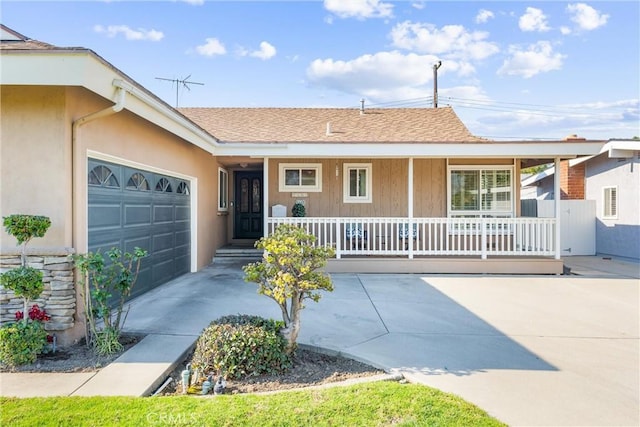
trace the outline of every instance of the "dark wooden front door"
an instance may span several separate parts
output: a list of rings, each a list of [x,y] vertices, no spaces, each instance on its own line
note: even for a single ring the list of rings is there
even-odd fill
[[[263,225],[262,172],[236,172],[235,177],[235,204],[234,237],[237,239],[257,239],[263,236]]]

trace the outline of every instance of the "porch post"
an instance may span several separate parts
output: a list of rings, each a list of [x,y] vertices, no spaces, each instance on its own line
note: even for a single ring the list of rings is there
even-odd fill
[[[555,218],[555,259],[561,259],[561,232],[560,219],[561,215],[560,204],[561,197],[560,180],[560,158],[556,157],[554,160],[554,166],[555,170],[554,177],[554,196]]]
[[[414,165],[413,158],[409,158],[408,167],[408,229],[409,253],[408,258],[413,260],[413,253],[414,251],[413,246],[414,242],[413,235],[414,200]],[[417,233],[416,235],[416,242],[417,240]]]
[[[269,158],[265,157],[263,160],[263,233],[264,237],[267,237],[269,233],[268,227],[269,213]]]

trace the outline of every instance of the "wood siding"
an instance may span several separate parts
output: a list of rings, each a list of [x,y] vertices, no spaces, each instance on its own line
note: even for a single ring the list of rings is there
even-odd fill
[[[277,159],[271,159],[269,163],[269,205],[281,204],[287,206],[287,215],[291,215],[291,209],[296,200],[300,199],[305,201],[307,216],[320,217],[343,216],[359,217],[366,216],[381,217],[404,216],[408,214],[408,196],[407,183],[408,159]],[[278,179],[280,163],[320,163],[322,167],[322,192],[279,192]],[[372,165],[372,203],[343,203],[343,167],[344,163],[360,163]],[[293,197],[298,193],[304,193],[307,197]]]
[[[408,217],[408,159],[269,159],[269,205],[281,204],[287,207],[287,215],[290,216],[291,209],[296,200],[301,199],[305,201],[308,217]],[[414,217],[446,217],[446,197],[447,191],[446,159],[414,159]],[[322,192],[306,192],[306,197],[294,197],[295,192],[280,192],[278,184],[279,167],[280,163],[320,163],[322,167]],[[343,167],[343,163],[372,163],[372,177],[373,199],[372,203],[343,203]],[[513,160],[489,161],[484,164],[512,164]],[[459,164],[474,164],[463,161]]]
[[[446,170],[446,163],[445,159],[414,159],[414,217],[445,217],[447,212],[446,207],[447,187]]]

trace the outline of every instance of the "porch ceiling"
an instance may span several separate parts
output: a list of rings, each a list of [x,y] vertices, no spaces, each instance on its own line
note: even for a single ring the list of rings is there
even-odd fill
[[[343,142],[329,143],[222,143],[214,150],[217,156],[234,156],[260,158],[264,157],[297,158],[456,158],[513,158],[526,159],[532,164],[546,163],[553,158],[569,159],[579,156],[593,155],[600,152],[606,141],[585,141],[573,142],[561,141],[516,141],[471,143],[467,142],[427,143],[347,143]]]

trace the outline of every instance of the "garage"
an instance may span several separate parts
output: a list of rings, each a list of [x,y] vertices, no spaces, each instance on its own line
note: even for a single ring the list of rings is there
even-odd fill
[[[123,251],[131,252],[137,246],[147,250],[150,255],[142,261],[139,277],[132,293],[132,297],[139,295],[190,271],[190,194],[191,190],[189,181],[175,177],[95,159],[88,159],[88,249],[92,252],[100,251],[104,252],[113,247],[118,247]]]

